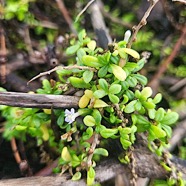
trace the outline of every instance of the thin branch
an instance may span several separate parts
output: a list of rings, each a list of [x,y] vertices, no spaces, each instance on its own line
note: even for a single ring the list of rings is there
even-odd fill
[[[92,0],[90,1],[89,1],[85,7],[83,9],[76,17],[75,22],[77,22],[82,14],[87,10],[87,8],[96,0]]]
[[[53,95],[35,94],[22,93],[10,92],[0,92],[0,105],[5,105],[17,107],[37,108],[76,108],[78,107],[79,97],[71,96],[57,95]]]
[[[94,68],[83,66],[74,65],[72,66],[68,66],[66,67],[62,66],[58,66],[48,71],[40,73],[40,74],[34,77],[29,81],[28,80],[28,84],[36,79],[37,79],[42,76],[51,74],[53,72],[59,70],[65,70],[63,69],[68,70],[76,69],[85,70],[96,71],[96,69]]]
[[[137,34],[140,29],[145,25],[147,24],[147,18],[149,17],[150,13],[151,12],[153,8],[159,0],[150,0],[150,4],[149,7],[142,18],[138,25],[133,27],[133,33],[131,38],[127,46],[129,48],[131,48],[132,44],[136,39]]]
[[[6,54],[7,56],[6,45],[4,31],[4,29],[2,28],[0,28],[0,81],[4,84],[6,81],[6,72],[7,74],[6,69],[6,59],[7,58]]]
[[[70,30],[71,28],[72,34],[73,32],[76,36],[77,33],[72,23],[72,21],[67,10],[63,1],[64,0],[56,0],[56,2],[58,6],[59,9],[64,17],[65,20],[69,26]]]
[[[172,0],[173,2],[177,2],[176,1],[181,3],[186,4],[186,0]]]
[[[89,151],[90,153],[87,159],[87,164],[89,168],[92,164],[92,159],[94,152],[95,149],[99,142],[98,137],[99,139],[99,135],[97,134],[95,134],[94,139],[91,146]]]

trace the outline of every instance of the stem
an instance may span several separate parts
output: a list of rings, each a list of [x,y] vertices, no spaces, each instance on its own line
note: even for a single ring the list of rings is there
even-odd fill
[[[29,81],[28,81],[27,85],[28,84],[36,79],[37,79],[42,76],[51,74],[53,72],[59,70],[65,70],[63,69],[68,70],[76,69],[85,70],[96,71],[96,69],[94,68],[84,66],[72,65],[74,66],[69,66],[65,67],[61,66],[58,66],[48,71],[40,73],[40,74],[34,77]]]
[[[92,164],[92,159],[94,152],[94,151],[96,147],[99,142],[98,137],[99,139],[99,135],[97,134],[95,134],[94,139],[91,146],[89,150],[90,153],[87,160],[87,165],[89,168]]]
[[[155,5],[159,0],[150,0],[150,4],[149,7],[142,18],[138,25],[133,27],[133,34],[127,46],[129,48],[131,48],[132,44],[136,39],[137,34],[140,29],[145,25],[147,24],[147,18],[149,17],[150,13]]]

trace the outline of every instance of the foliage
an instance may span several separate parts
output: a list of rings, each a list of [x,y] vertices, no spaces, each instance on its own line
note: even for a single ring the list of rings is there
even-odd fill
[[[48,94],[62,94],[71,87],[78,91],[83,89],[83,94],[79,101],[79,109],[70,108],[71,110],[30,109],[16,108],[5,106],[1,106],[2,114],[7,120],[5,127],[4,137],[10,139],[13,137],[24,139],[27,134],[35,137],[38,141],[38,146],[47,140],[50,145],[58,148],[60,158],[58,167],[63,173],[67,170],[74,173],[72,179],[76,180],[80,179],[82,171],[87,171],[87,184],[91,186],[94,182],[96,161],[102,156],[109,156],[105,141],[118,139],[126,155],[120,161],[126,163],[130,162],[129,152],[136,139],[138,133],[146,132],[148,139],[148,145],[151,150],[158,155],[162,157],[163,148],[168,145],[168,140],[171,136],[172,131],[171,127],[178,119],[178,114],[170,110],[166,110],[158,107],[158,103],[161,101],[162,97],[160,93],[152,98],[152,89],[147,86],[147,78],[139,73],[145,63],[145,58],[141,58],[138,52],[130,48],[126,48],[127,40],[113,43],[109,50],[104,50],[96,46],[96,42],[87,36],[84,29],[78,34],[78,40],[72,40],[72,45],[66,51],[67,55],[72,55],[76,54],[76,64],[70,69],[57,70],[60,82],[50,82],[44,79],[42,89],[38,89],[37,93]],[[61,139],[56,142],[54,131],[52,129],[51,117],[54,114],[56,118],[56,125],[58,126]],[[100,145],[96,147],[99,136]],[[81,67],[87,67],[85,70]]]

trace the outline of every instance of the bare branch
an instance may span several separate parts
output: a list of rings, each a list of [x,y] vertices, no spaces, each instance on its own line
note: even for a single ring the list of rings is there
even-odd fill
[[[77,16],[75,20],[76,23],[80,17],[87,9],[95,0],[90,0],[92,1],[89,1],[85,7],[83,9]]]
[[[186,4],[186,0],[172,0],[173,2],[177,2],[175,1]]]
[[[48,71],[40,73],[40,74],[34,77],[29,81],[28,80],[28,84],[33,81],[37,79],[42,76],[51,74],[53,72],[59,70],[65,70],[63,69],[68,70],[76,69],[85,70],[96,71],[96,69],[94,68],[89,67],[85,66],[82,66],[74,65],[72,66],[65,66],[67,67],[62,66],[58,66]]]
[[[133,34],[127,46],[129,48],[131,48],[132,44],[136,39],[137,34],[140,29],[145,25],[147,24],[147,18],[149,17],[150,13],[151,12],[153,8],[159,0],[150,0],[150,4],[149,7],[142,18],[138,25],[133,27]]]
[[[79,99],[79,97],[71,96],[57,95],[53,95],[35,94],[22,93],[10,92],[0,92],[0,105],[5,105],[17,107],[39,108],[77,108]]]

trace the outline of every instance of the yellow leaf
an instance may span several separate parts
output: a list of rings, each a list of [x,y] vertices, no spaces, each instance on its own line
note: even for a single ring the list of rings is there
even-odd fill
[[[72,158],[69,152],[67,147],[64,147],[62,150],[61,156],[63,160],[67,161],[67,162],[71,161]]]
[[[126,73],[120,66],[113,64],[110,65],[112,69],[114,75],[118,80],[123,81],[126,79]]]
[[[93,96],[93,92],[90,90],[85,90],[85,95],[89,98],[91,99]]]
[[[96,108],[106,107],[109,106],[108,104],[103,101],[99,99],[98,98],[95,102],[93,107]]]
[[[122,56],[122,54],[126,53],[137,59],[140,59],[140,56],[138,52],[130,48],[120,48],[119,51],[120,56]]]
[[[79,108],[85,108],[88,104],[90,100],[90,98],[85,95],[84,95],[80,98],[79,103]]]
[[[44,141],[47,141],[49,138],[49,134],[48,129],[46,125],[47,124],[44,124],[40,126],[40,128],[43,134],[42,137]]]

